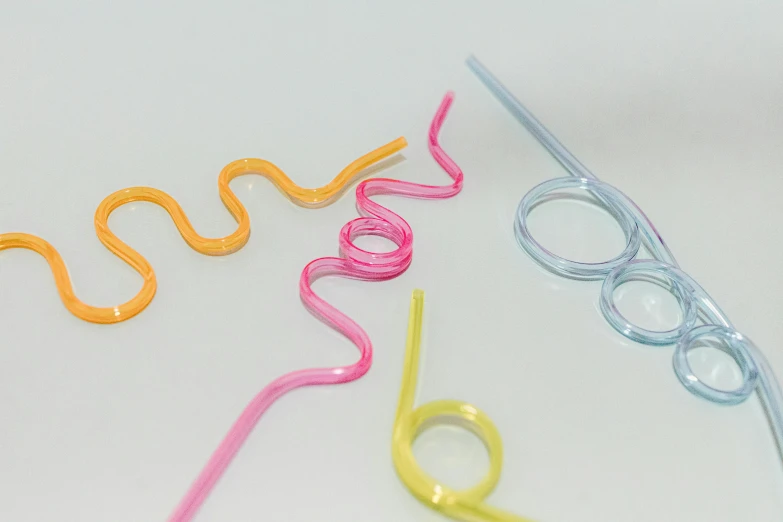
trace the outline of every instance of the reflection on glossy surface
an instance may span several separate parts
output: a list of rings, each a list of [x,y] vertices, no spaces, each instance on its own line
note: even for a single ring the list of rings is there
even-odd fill
[[[305,267],[301,275],[299,289],[303,304],[318,318],[351,340],[359,350],[360,358],[356,363],[342,367],[305,369],[286,374],[269,384],[251,402],[237,420],[171,516],[168,522],[186,522],[192,519],[266,410],[281,396],[292,390],[303,386],[344,383],[358,379],[369,370],[372,360],[372,345],[368,335],[358,324],[315,294],[311,287],[314,281],[325,276],[334,275],[371,281],[380,281],[396,277],[407,269],[412,259],[413,235],[410,225],[400,216],[370,199],[372,195],[384,194],[426,199],[439,199],[452,197],[462,189],[463,173],[438,144],[438,135],[453,100],[453,93],[447,93],[438,109],[429,129],[428,143],[431,154],[444,171],[453,179],[453,183],[445,186],[426,185],[381,178],[363,181],[356,189],[356,206],[362,216],[347,223],[340,232],[339,243],[342,257],[327,257],[314,260]],[[359,248],[353,241],[367,235],[382,237],[394,243],[396,248],[388,252],[372,252]]]
[[[668,330],[676,327],[682,320],[681,308],[678,301],[665,289],[653,283],[646,281],[631,281],[619,286],[614,293],[614,301],[621,313],[632,322],[650,330]]]
[[[457,489],[468,487],[482,478],[488,466],[488,457],[485,444],[472,431],[463,427],[458,423],[444,419],[444,424],[436,424],[432,426],[428,426],[420,432],[413,445],[413,451],[420,465],[428,474],[441,477],[444,482]]]
[[[694,348],[687,355],[688,361],[695,374],[701,376],[700,379],[710,386],[723,390],[731,390],[739,388],[743,382],[743,375],[741,370],[729,353],[725,352],[724,348],[719,342],[706,340],[702,342],[697,342]]]
[[[183,210],[176,200],[164,192],[151,187],[134,187],[120,190],[106,197],[97,208],[94,219],[97,236],[108,249],[142,276],[142,287],[138,294],[125,303],[112,307],[97,307],[86,304],[75,295],[65,263],[56,249],[42,238],[26,233],[0,233],[0,251],[15,248],[26,248],[41,254],[49,263],[61,300],[69,311],[81,319],[96,323],[117,323],[138,315],[152,300],[156,291],[156,277],[150,264],[143,256],[119,239],[108,227],[109,215],[119,207],[137,201],[145,201],[159,205],[167,211],[186,243],[199,253],[218,256],[231,254],[245,246],[250,234],[250,220],[247,211],[228,185],[233,178],[248,174],[259,174],[271,180],[279,190],[297,204],[313,208],[326,205],[339,196],[353,179],[366,169],[404,148],[407,144],[404,138],[399,138],[357,159],[340,172],[330,183],[319,188],[304,188],[296,184],[279,168],[267,160],[248,158],[232,162],[221,171],[218,180],[219,196],[239,226],[234,232],[222,238],[208,238],[201,236],[195,231]]]
[[[392,454],[394,465],[401,480],[415,497],[429,507],[451,518],[467,522],[529,522],[529,520],[487,505],[484,500],[492,491],[499,480],[502,467],[503,455],[502,441],[497,429],[489,417],[473,405],[452,400],[433,401],[414,409],[415,392],[418,378],[424,297],[423,291],[415,290],[412,295],[406,344],[406,350],[402,381],[393,433]],[[456,424],[474,433],[485,445],[489,455],[489,470],[482,480],[474,486],[463,490],[454,490],[440,483],[421,468],[415,458],[412,447],[415,440],[426,429],[443,423]]]
[[[682,271],[668,247],[650,220],[632,200],[616,188],[600,180],[574,156],[474,57],[467,62],[470,68],[498,99],[539,141],[563,166],[572,177],[552,179],[532,188],[520,201],[514,225],[517,242],[537,263],[556,274],[579,280],[603,280],[599,304],[605,319],[621,334],[632,340],[651,345],[676,345],[673,361],[674,370],[681,383],[695,395],[720,404],[736,404],[745,400],[756,390],[766,411],[779,451],[783,457],[783,395],[769,363],[753,342],[735,329],[726,315],[704,289],[690,276]],[[564,189],[579,189],[602,204],[615,218],[625,234],[627,244],[623,252],[610,260],[596,263],[581,263],[557,256],[538,243],[530,233],[528,226],[529,213],[543,197]],[[619,311],[614,300],[617,288],[627,282],[640,280],[654,283],[670,291],[681,305],[683,318],[680,324],[666,331],[648,330],[628,321]],[[717,342],[736,362],[742,374],[741,386],[731,390],[720,389],[703,382],[692,370],[688,354],[705,340]],[[654,259],[634,259],[642,244]]]

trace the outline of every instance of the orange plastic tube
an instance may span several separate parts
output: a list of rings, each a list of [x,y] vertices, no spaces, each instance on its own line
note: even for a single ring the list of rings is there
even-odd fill
[[[218,179],[218,189],[221,200],[239,225],[234,232],[223,238],[205,238],[196,232],[178,202],[163,191],[148,187],[134,187],[120,190],[106,197],[97,208],[94,219],[97,236],[104,246],[138,272],[143,278],[142,288],[131,300],[113,307],[97,307],[86,304],[75,295],[65,263],[55,248],[41,237],[24,233],[0,233],[0,251],[15,248],[26,248],[41,254],[50,265],[61,300],[69,311],[77,317],[94,323],[109,324],[124,321],[140,313],[152,300],[156,291],[156,278],[152,267],[144,257],[117,237],[108,227],[108,219],[111,213],[122,205],[136,201],[145,201],[157,204],[167,211],[186,243],[199,253],[218,256],[234,253],[245,245],[250,235],[250,220],[246,209],[229,187],[229,182],[240,175],[257,174],[266,177],[283,193],[295,203],[312,209],[327,205],[337,198],[360,172],[405,148],[407,141],[401,137],[359,158],[345,168],[329,183],[319,188],[304,188],[293,182],[281,169],[266,160],[250,158],[235,161],[227,165],[221,172]]]

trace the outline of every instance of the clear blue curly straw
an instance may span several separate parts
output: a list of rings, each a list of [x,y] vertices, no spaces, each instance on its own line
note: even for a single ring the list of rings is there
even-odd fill
[[[740,404],[756,391],[767,415],[779,452],[783,458],[783,394],[768,361],[752,341],[734,328],[726,315],[704,289],[690,276],[681,270],[670,250],[647,216],[630,198],[614,187],[601,181],[555,138],[533,114],[526,108],[473,56],[465,63],[517,120],[535,136],[538,140],[572,176],[548,180],[531,189],[519,203],[514,226],[517,241],[530,257],[546,269],[561,276],[581,280],[603,280],[599,304],[605,319],[620,333],[631,340],[650,345],[676,345],[673,360],[673,368],[681,383],[693,394],[713,402],[728,405]],[[550,252],[533,238],[528,228],[528,214],[549,193],[564,189],[581,189],[597,199],[618,222],[628,242],[622,253],[610,260],[597,263],[585,263],[569,260]],[[683,322],[669,331],[646,330],[628,321],[619,311],[614,301],[614,293],[617,287],[632,280],[642,280],[658,284],[672,293],[682,307]],[[718,340],[721,348],[736,361],[742,374],[742,386],[732,390],[717,389],[703,382],[694,374],[687,357],[689,351],[700,346],[702,341]],[[654,259],[634,259],[642,243]]]

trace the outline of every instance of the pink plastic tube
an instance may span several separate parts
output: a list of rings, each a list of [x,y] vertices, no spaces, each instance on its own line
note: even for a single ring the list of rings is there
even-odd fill
[[[356,208],[362,216],[351,221],[342,228],[339,239],[341,257],[325,257],[314,260],[305,267],[300,278],[300,296],[305,306],[318,318],[350,339],[358,348],[361,358],[350,366],[306,369],[289,373],[273,381],[254,398],[239,417],[170,518],[168,522],[188,522],[192,519],[248,437],[263,414],[278,398],[290,391],[303,386],[344,383],[358,379],[368,371],[372,362],[372,344],[367,334],[358,324],[315,294],[310,285],[321,277],[332,275],[375,281],[394,278],[406,270],[412,261],[413,234],[410,226],[402,217],[369,199],[373,195],[390,194],[423,199],[444,199],[455,195],[462,189],[463,173],[438,144],[438,135],[454,97],[450,91],[444,98],[431,124],[429,132],[429,150],[438,163],[454,181],[448,186],[425,185],[384,178],[366,180],[356,187]],[[384,237],[397,244],[397,249],[386,253],[373,253],[357,247],[353,242],[356,238],[369,235]]]

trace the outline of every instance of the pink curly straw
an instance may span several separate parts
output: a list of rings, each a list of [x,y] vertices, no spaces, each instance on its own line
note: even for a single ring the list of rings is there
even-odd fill
[[[289,373],[270,383],[249,404],[237,420],[169,519],[169,522],[190,522],[266,410],[281,396],[292,390],[303,386],[344,383],[358,379],[368,371],[372,362],[372,344],[367,334],[357,323],[316,295],[311,288],[313,282],[323,276],[334,275],[373,281],[392,279],[407,269],[412,259],[413,234],[410,226],[402,217],[368,198],[373,195],[388,194],[427,199],[444,199],[455,195],[462,189],[463,173],[438,144],[438,135],[454,97],[450,91],[444,98],[431,124],[429,132],[429,150],[438,163],[454,181],[448,186],[425,185],[384,178],[366,180],[356,187],[356,208],[362,216],[347,223],[340,232],[339,243],[342,257],[325,257],[314,260],[305,267],[300,278],[300,295],[304,305],[319,319],[347,337],[356,345],[360,353],[360,359],[352,365],[340,367],[307,369]],[[373,253],[358,247],[352,242],[358,237],[368,235],[379,236],[393,241],[398,248],[388,253]]]

